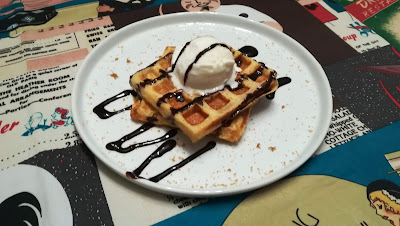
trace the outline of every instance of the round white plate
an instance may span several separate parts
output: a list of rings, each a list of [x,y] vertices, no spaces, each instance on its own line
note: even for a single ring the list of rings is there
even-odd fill
[[[215,140],[217,144],[215,148],[203,154],[180,169],[169,175],[157,183],[144,179],[128,179],[137,184],[156,191],[180,196],[219,196],[235,194],[252,190],[269,184],[287,175],[305,162],[316,150],[324,138],[330,122],[332,110],[332,99],[329,83],[321,66],[307,50],[287,35],[265,25],[236,16],[208,13],[190,13],[174,14],[147,19],[122,28],[100,43],[89,55],[81,66],[75,81],[72,96],[72,109],[75,125],[82,139],[94,154],[113,170],[123,176],[137,168],[161,143],[139,148],[129,153],[125,154],[107,150],[105,144],[117,140],[144,124],[130,120],[130,112],[126,111],[107,119],[100,119],[93,111],[94,107],[105,100],[125,90],[131,89],[129,82],[130,75],[152,63],[161,55],[165,47],[181,45],[199,36],[211,35],[237,49],[247,45],[257,47],[259,54],[254,59],[278,71],[278,77],[290,77],[293,82],[278,89],[274,100],[262,98],[253,108],[244,134],[238,144],[229,144],[211,136],[195,144],[191,143],[185,135],[180,132],[174,138],[178,145],[168,153],[152,161],[139,176],[149,178],[158,174],[181,161],[197,151],[211,140]],[[123,147],[164,135],[170,128],[155,127],[126,142]],[[111,111],[121,109],[133,103],[132,97],[128,96],[110,104],[105,108]],[[118,78],[112,78],[111,73],[117,74]]]

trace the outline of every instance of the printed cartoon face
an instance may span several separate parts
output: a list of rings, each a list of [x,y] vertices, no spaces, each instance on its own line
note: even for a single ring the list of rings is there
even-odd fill
[[[221,4],[220,0],[182,0],[181,3],[182,6],[185,10],[190,11],[212,11],[218,8]]]
[[[380,216],[385,220],[387,220],[393,225],[399,226],[400,224],[400,216],[399,214],[395,214],[392,210],[391,212],[389,205],[384,202],[378,199],[379,200],[371,201],[370,205],[375,209],[376,209],[376,214]]]

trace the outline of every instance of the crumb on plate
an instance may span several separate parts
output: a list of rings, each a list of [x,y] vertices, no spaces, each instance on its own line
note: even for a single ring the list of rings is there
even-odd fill
[[[113,73],[109,75],[115,79],[119,78],[117,77],[119,76],[115,73]]]

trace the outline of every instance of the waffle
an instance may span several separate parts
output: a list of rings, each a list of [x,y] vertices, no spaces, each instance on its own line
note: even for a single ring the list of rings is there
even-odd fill
[[[176,127],[176,126],[166,119],[154,108],[143,100],[139,99],[140,98],[135,98],[132,107],[130,116],[133,120],[145,122],[151,122],[157,125],[163,126]],[[250,109],[247,109],[239,114],[229,123],[224,124],[213,133],[219,138],[233,143],[238,142],[243,133],[247,123],[249,117]]]
[[[171,66],[172,53],[175,47],[167,47],[164,52],[164,56],[146,68],[137,72],[131,77],[130,82],[131,86],[140,96],[144,100],[154,108],[166,119],[171,122],[184,132],[193,142],[197,142],[205,136],[212,133],[224,124],[228,123],[233,120],[235,116],[249,108],[261,97],[273,92],[278,88],[278,83],[276,79],[276,72],[251,59],[240,52],[230,47],[230,48],[237,65],[243,70],[237,75],[236,80],[240,85],[234,89],[227,87],[217,92],[201,96],[199,95],[190,95],[176,88],[173,84],[167,71]],[[178,95],[181,99],[177,99]]]

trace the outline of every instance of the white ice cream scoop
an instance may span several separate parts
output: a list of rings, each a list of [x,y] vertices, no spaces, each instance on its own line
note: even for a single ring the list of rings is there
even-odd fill
[[[226,45],[221,43],[212,36],[204,36],[195,39],[183,46],[176,47],[172,57],[172,70],[170,73],[172,81],[178,89],[183,89],[186,93],[191,94],[198,93],[202,95],[220,90],[226,85],[236,88],[238,83],[234,80],[237,72],[242,70],[236,66],[232,53]]]

